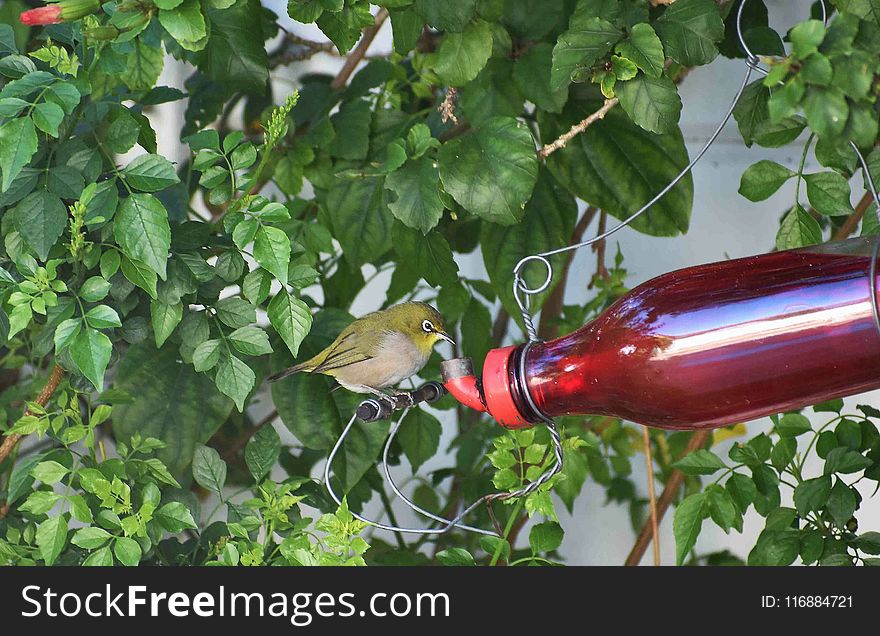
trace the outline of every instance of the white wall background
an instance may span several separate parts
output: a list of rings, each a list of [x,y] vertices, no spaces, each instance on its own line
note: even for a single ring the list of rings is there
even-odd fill
[[[779,150],[745,147],[732,120],[694,171],[694,205],[690,232],[679,238],[653,238],[625,229],[613,237],[609,252],[617,241],[625,255],[630,287],[669,270],[722,259],[747,255],[771,248],[781,212],[793,203],[793,180],[767,201],[753,205],[737,193],[741,173],[758,159],[773,159],[795,170],[801,148],[797,143]],[[603,489],[588,482],[572,516],[559,504],[560,520],[567,534],[561,552],[568,564],[622,564],[634,540],[626,507],[604,505]],[[681,123],[691,156],[701,148],[728,107],[745,71],[743,62],[719,59],[709,66],[690,72],[680,89],[684,106]],[[697,544],[699,553],[727,548],[745,558],[764,522],[753,512],[747,517],[743,533],[727,535],[707,521]],[[178,138],[183,107],[181,103],[164,106],[151,115],[159,135],[160,151],[173,159],[182,153]],[[569,303],[587,300],[586,285],[595,267],[595,256],[585,250],[576,256],[567,291]],[[341,64],[341,58],[321,53],[309,60],[275,72],[279,86],[294,85],[293,79],[307,71],[334,72]],[[809,2],[769,1],[773,23],[781,32],[807,14]],[[380,306],[388,278],[377,278],[359,298],[354,308],[357,316]],[[307,38],[324,39],[314,25],[299,25],[286,18],[286,1],[265,0],[292,32]],[[864,502],[859,517],[862,529],[880,528],[880,507],[875,499]],[[670,513],[660,527],[663,564],[675,562]],[[180,87],[188,72],[169,58],[161,82]],[[375,53],[391,50],[391,26],[386,22],[370,50]],[[463,275],[474,276],[483,274],[481,258],[469,256],[459,262]],[[633,459],[634,481],[646,492],[644,464],[640,456]],[[429,471],[449,464],[449,458],[439,455],[422,468]],[[396,506],[401,522],[421,525],[421,521]],[[750,436],[768,428],[768,420],[748,424]],[[877,393],[857,398],[860,403],[880,404]],[[288,442],[293,440],[280,421],[275,427]],[[446,432],[440,446],[446,448],[453,435]],[[717,450],[725,458],[728,443]],[[860,184],[854,185],[856,196],[861,195]],[[651,561],[650,548],[643,562]],[[807,168],[816,167],[811,158]]]

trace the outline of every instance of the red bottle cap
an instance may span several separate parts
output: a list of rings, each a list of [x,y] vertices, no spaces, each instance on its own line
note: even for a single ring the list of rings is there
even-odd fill
[[[511,387],[513,376],[510,366],[517,346],[509,346],[491,350],[487,355],[483,366],[482,381],[484,397],[487,409],[491,416],[495,419],[504,427],[510,429],[530,428],[533,424],[524,417],[515,402]]]

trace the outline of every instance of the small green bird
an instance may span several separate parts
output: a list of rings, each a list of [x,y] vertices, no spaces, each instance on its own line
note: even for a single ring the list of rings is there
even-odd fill
[[[319,373],[333,377],[343,387],[354,392],[386,396],[382,389],[394,386],[420,371],[426,364],[436,343],[442,340],[455,344],[446,332],[442,315],[430,305],[420,302],[406,302],[364,316],[356,320],[343,330],[332,344],[312,358],[273,375],[268,380],[274,381],[298,372]]]

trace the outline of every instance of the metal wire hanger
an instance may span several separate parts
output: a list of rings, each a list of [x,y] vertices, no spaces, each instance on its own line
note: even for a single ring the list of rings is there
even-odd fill
[[[528,350],[534,344],[540,342],[530,309],[531,297],[546,290],[553,279],[553,269],[548,257],[581,249],[607,238],[630,224],[645,213],[686,176],[714,143],[729,120],[751,77],[753,70],[766,75],[768,71],[759,66],[760,59],[747,46],[742,33],[742,15],[747,0],[742,0],[736,15],[736,28],[739,44],[746,56],[744,77],[725,114],[705,144],[681,172],[643,206],[612,228],[582,242],[528,256],[520,260],[513,269],[513,294],[521,313],[528,340],[520,357],[520,367],[524,366]],[[449,519],[434,514],[420,507],[403,493],[391,474],[388,459],[390,448],[407,414],[420,401],[430,402],[442,396],[445,391],[438,383],[428,383],[410,395],[419,395],[419,399],[408,398],[399,418],[392,424],[382,452],[383,473],[393,492],[408,508],[434,522],[434,526],[413,528],[387,524],[352,513],[355,518],[379,529],[395,532],[424,535],[443,534],[455,528],[487,536],[503,536],[497,524],[494,531],[466,525],[462,521],[479,506],[486,504],[493,522],[491,503],[525,496],[537,490],[563,469],[563,452],[559,432],[553,419],[546,416],[535,405],[528,391],[523,393],[530,406],[548,428],[554,452],[554,464],[536,479],[517,491],[487,494],[474,501],[453,518]],[[325,485],[334,501],[341,505],[341,499],[332,487],[330,477],[333,462],[357,419],[367,422],[389,417],[395,408],[372,398],[362,402],[345,427],[328,456],[323,475]],[[528,287],[523,278],[524,267],[531,262],[541,262],[546,269],[546,277],[543,283],[533,288]],[[877,214],[880,221],[880,199],[864,158],[858,148],[852,144],[857,155],[878,208]],[[880,316],[875,285],[870,285],[876,326],[880,331]],[[880,250],[880,237],[878,237],[871,262],[870,272],[871,280],[875,280],[877,255]],[[824,1],[820,0],[823,22],[827,22],[827,11]]]

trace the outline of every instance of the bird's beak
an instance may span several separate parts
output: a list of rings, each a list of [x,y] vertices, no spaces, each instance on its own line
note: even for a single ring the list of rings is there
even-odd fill
[[[449,343],[454,346],[455,344],[454,340],[445,332],[443,331],[435,331],[436,335]]]

